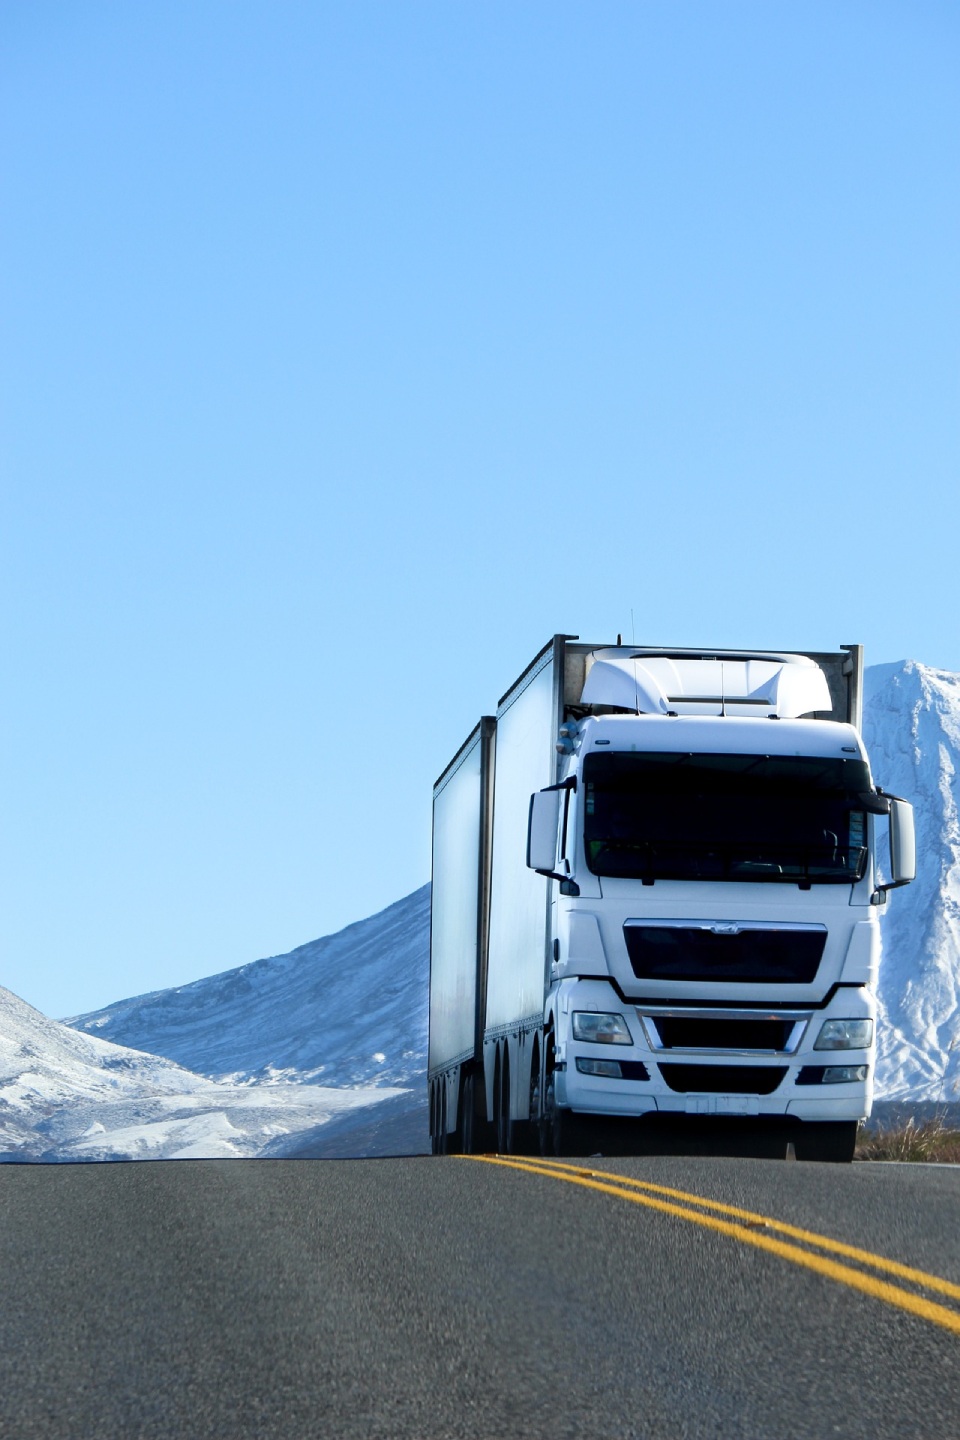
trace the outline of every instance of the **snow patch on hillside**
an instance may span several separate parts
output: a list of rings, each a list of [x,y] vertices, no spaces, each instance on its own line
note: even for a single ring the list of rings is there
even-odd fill
[[[908,661],[866,670],[864,736],[876,781],[888,791],[910,800],[915,808],[918,848],[918,874],[912,885],[892,892],[882,924],[883,944],[879,991],[877,1094],[882,1100],[960,1101],[960,776],[960,675]]]
[[[425,1084],[430,890],[428,884],[379,913],[280,956],[268,958],[179,987],[135,997],[65,1022],[81,1031],[170,1057],[200,1074],[267,1085],[296,1081],[341,1087]]]
[[[207,1158],[250,1156],[297,1147],[306,1139],[315,1139],[323,1125],[351,1109],[364,1109],[405,1093],[397,1088],[368,1087],[345,1090],[286,1082],[263,1086],[215,1081],[193,1073],[165,1058],[122,1047],[49,1019],[0,986],[0,1161]]]

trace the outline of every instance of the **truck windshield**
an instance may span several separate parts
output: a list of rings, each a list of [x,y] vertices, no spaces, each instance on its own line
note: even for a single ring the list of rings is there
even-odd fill
[[[614,752],[584,757],[584,839],[589,870],[600,876],[657,879],[760,881],[800,883],[850,883],[863,877],[867,856],[864,793],[873,789],[864,761],[814,757]]]

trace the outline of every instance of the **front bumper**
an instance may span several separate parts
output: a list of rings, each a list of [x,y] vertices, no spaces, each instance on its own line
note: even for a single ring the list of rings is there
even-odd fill
[[[864,989],[852,987],[839,990],[824,1009],[799,1012],[799,1008],[719,1012],[691,1006],[667,1011],[663,1006],[624,1004],[605,981],[563,981],[555,1012],[557,1051],[556,1097],[558,1106],[582,1113],[636,1117],[656,1111],[681,1115],[769,1117],[788,1116],[801,1120],[859,1120],[870,1116],[873,1093],[873,1050],[817,1051],[812,1048],[824,1021],[833,1018],[874,1018],[873,997]],[[590,1044],[573,1040],[571,1018],[576,1009],[622,1013],[630,1031],[632,1045]],[[710,1015],[717,1044],[693,1048],[665,1040],[657,1020],[669,1014],[702,1024],[701,1016]],[[782,1033],[782,1049],[723,1048],[724,1015],[730,1018],[729,1032],[742,1042],[744,1020],[763,1019]],[[623,1078],[581,1073],[577,1059],[622,1062]],[[863,1068],[864,1079],[832,1083],[809,1079],[832,1066]]]

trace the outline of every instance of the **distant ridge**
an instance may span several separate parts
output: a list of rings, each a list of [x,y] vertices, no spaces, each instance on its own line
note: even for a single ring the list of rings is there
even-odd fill
[[[407,1085],[415,1078],[426,1083],[429,884],[376,914],[278,957],[267,958],[182,986],[135,997],[65,1022],[78,1030],[168,1057],[202,1075],[250,1079],[269,1084],[279,1079],[313,1082],[342,1087],[371,1084]]]

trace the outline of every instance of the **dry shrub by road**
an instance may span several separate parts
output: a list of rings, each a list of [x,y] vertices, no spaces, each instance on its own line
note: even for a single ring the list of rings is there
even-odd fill
[[[949,1123],[944,1115],[939,1114],[919,1122],[912,1116],[886,1128],[866,1129],[862,1131],[858,1141],[855,1159],[860,1160],[943,1163],[960,1164],[960,1129]]]

